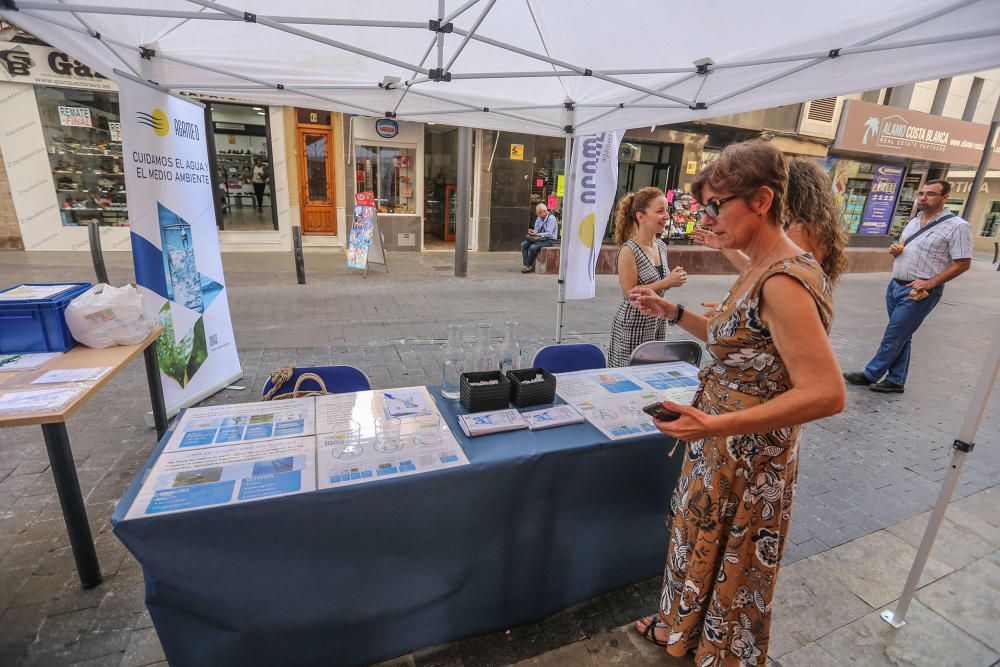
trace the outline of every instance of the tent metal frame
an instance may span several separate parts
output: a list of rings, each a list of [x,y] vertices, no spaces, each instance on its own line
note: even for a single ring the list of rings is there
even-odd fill
[[[444,0],[438,2],[438,17],[424,22],[349,19],[304,16],[260,15],[208,0],[185,0],[201,8],[197,11],[64,4],[66,0],[2,0],[6,11],[23,11],[26,15],[96,38],[137,76],[136,68],[113,46],[137,53],[144,59],[160,58],[197,69],[248,82],[253,86],[221,83],[188,84],[152,82],[159,86],[181,91],[242,90],[285,90],[373,116],[418,118],[439,113],[477,113],[501,115],[529,123],[550,133],[554,129],[568,135],[626,108],[685,108],[708,112],[711,107],[830,60],[853,55],[1000,36],[1000,30],[973,30],[919,39],[882,43],[886,38],[983,0],[959,0],[911,19],[899,25],[840,48],[741,61],[714,63],[709,58],[688,67],[593,70],[476,33],[497,0],[488,0],[468,29],[457,28],[452,21],[484,0],[470,0],[444,16]],[[381,110],[314,92],[324,90],[367,90],[369,86],[299,86],[261,80],[224,69],[193,62],[143,45],[130,44],[95,31],[82,16],[103,14],[176,18],[183,22],[194,20],[248,22],[411,71],[411,78],[400,84],[372,84],[371,90],[399,91],[398,98]],[[580,105],[579,108],[606,108],[598,114],[563,125],[509,112],[553,109],[553,105],[522,106],[509,109],[482,106],[455,97],[419,92],[412,87],[425,83],[501,78],[574,77],[592,77],[640,94],[621,101]],[[324,36],[295,25],[344,26],[429,30],[435,35],[420,62],[411,63]],[[530,58],[554,68],[550,71],[451,72],[470,40]],[[712,71],[788,62],[796,65],[707,100],[701,100],[702,89]],[[398,111],[404,98],[410,93],[459,108]],[[661,86],[645,86],[620,77],[624,76],[673,75],[685,75]],[[692,100],[666,92],[696,76],[702,79]],[[456,50],[445,64],[444,46],[448,33],[463,38]],[[69,13],[80,23],[79,27],[57,20],[49,13]],[[437,68],[429,68],[424,65],[436,46]],[[653,104],[642,102],[652,97],[663,101]]]

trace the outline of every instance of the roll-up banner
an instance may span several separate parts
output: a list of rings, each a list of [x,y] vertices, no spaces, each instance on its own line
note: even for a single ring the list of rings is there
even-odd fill
[[[167,410],[171,414],[197,402],[242,377],[231,320],[221,258],[207,148],[203,107],[126,78],[119,78],[124,165],[135,276],[147,308],[154,311],[164,332],[157,341],[157,354]]]
[[[568,207],[569,213],[563,219],[562,252],[567,252],[567,260],[565,280],[565,299],[589,299],[594,297],[596,292],[596,266],[609,215],[615,200],[618,176],[618,153],[624,130],[618,130],[575,138],[572,159],[576,181],[569,190],[573,199]]]

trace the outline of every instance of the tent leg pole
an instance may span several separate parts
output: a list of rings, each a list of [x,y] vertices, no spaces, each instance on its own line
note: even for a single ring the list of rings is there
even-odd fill
[[[458,127],[458,149],[456,215],[454,271],[455,277],[466,277],[468,268],[468,233],[470,213],[470,197],[472,178],[472,129],[467,127]]]
[[[564,191],[562,216],[563,220],[563,228],[560,237],[560,250],[558,284],[558,293],[556,319],[556,332],[555,341],[558,345],[562,342],[563,326],[563,315],[566,298],[566,290],[565,281],[568,258],[567,254],[568,246],[566,240],[566,234],[570,227],[572,200],[572,182],[571,161],[573,146],[573,138],[572,134],[567,134],[565,142],[564,165]]]
[[[937,502],[932,512],[920,546],[895,610],[881,612],[880,617],[895,628],[901,628],[905,623],[905,617],[918,585],[960,474],[967,454],[973,449],[976,433],[986,409],[992,388],[1000,371],[1000,326],[993,338],[957,439],[953,445],[955,449],[949,470],[943,481]]]
[[[883,620],[897,629],[905,626],[905,617],[916,591],[920,579],[936,538],[965,461],[968,452],[956,450],[953,455],[949,470],[942,483],[937,502],[929,519],[928,524],[901,596],[894,611],[884,610],[880,615]]]

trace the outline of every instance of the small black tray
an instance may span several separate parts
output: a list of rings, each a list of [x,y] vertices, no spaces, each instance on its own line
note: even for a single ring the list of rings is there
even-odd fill
[[[463,373],[460,377],[460,400],[462,405],[471,412],[478,412],[505,409],[509,406],[510,390],[510,382],[500,371],[486,371]],[[481,385],[474,386],[470,383],[480,382],[486,380],[497,380],[499,384]]]
[[[556,377],[541,368],[528,368],[517,370],[508,371],[507,376],[511,383],[510,397],[511,403],[518,407],[524,407],[552,403],[555,397],[556,383]],[[543,375],[543,381],[524,384],[523,380],[533,379],[538,374]]]

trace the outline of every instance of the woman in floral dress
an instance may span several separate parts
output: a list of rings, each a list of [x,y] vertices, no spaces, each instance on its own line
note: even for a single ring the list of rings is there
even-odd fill
[[[701,372],[701,385],[692,406],[663,403],[681,416],[672,422],[655,422],[662,432],[687,443],[680,479],[670,502],[669,544],[658,614],[637,621],[637,631],[675,656],[693,652],[697,666],[766,665],[772,600],[780,561],[789,525],[797,474],[799,425],[842,411],[845,398],[839,367],[827,336],[832,317],[831,284],[818,264],[787,237],[779,220],[788,172],[782,153],[766,142],[752,141],[730,146],[696,178],[692,191],[705,208],[702,224],[713,231],[724,248],[742,250],[749,260],[724,301],[707,317],[687,311],[644,288],[635,288],[629,296],[642,312],[665,318],[706,342],[713,359]]]

